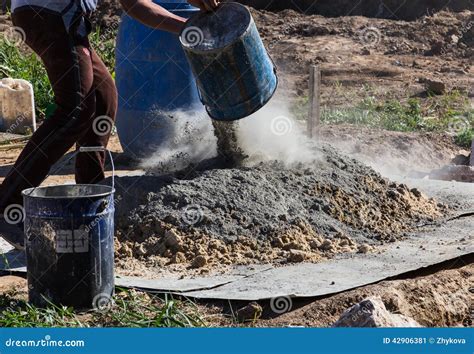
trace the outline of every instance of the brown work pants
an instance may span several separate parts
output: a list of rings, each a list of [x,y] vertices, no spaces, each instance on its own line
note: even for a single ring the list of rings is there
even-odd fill
[[[19,8],[12,16],[14,25],[21,28],[26,36],[26,44],[39,55],[45,66],[54,92],[57,109],[51,117],[46,120],[33,135],[0,187],[0,211],[11,204],[22,204],[21,190],[37,186],[45,179],[51,168],[75,143],[77,148],[84,146],[106,146],[111,132],[95,127],[98,117],[106,116],[110,122],[115,120],[117,105],[117,93],[113,79],[102,61],[90,46],[88,39],[70,35],[66,30],[60,15],[46,10]],[[105,154],[101,152],[79,153],[76,158],[75,171],[76,182],[82,184],[96,183],[104,179],[104,168]]]

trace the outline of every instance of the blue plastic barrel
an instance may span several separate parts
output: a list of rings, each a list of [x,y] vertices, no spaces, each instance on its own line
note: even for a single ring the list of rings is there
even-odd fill
[[[173,121],[167,113],[177,110],[204,110],[201,103],[193,76],[181,46],[177,35],[147,27],[125,14],[121,19],[116,48],[116,83],[119,95],[119,103],[117,121],[117,128],[120,141],[125,152],[131,158],[138,159],[147,157],[163,145],[167,145],[172,137],[174,129]],[[154,2],[162,6],[177,15],[187,18],[199,10],[189,5],[186,0],[163,0]]]
[[[50,303],[82,309],[99,308],[110,301],[114,288],[114,187],[98,185],[66,185],[34,188],[23,191],[25,214],[25,229],[29,299],[32,304],[42,307]]]
[[[250,12],[245,6],[237,3],[224,3],[214,12],[200,13],[192,17],[187,23],[181,34],[180,39],[197,81],[198,87],[202,97],[202,101],[211,117],[216,120],[230,121],[239,119],[249,116],[264,106],[271,98],[276,90],[278,83],[275,67],[264,46]]]

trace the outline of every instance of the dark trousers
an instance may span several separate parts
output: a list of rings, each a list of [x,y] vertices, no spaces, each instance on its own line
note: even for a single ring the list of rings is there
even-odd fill
[[[0,187],[0,211],[11,204],[22,204],[21,191],[27,188],[38,186],[46,177],[52,166],[73,146],[107,146],[111,129],[104,130],[104,126],[99,126],[97,117],[110,123],[115,120],[117,107],[117,93],[114,81],[103,62],[91,47],[87,38],[81,38],[70,35],[66,30],[60,15],[46,10],[39,11],[19,8],[12,16],[14,25],[23,29],[26,35],[26,44],[39,55],[45,66],[54,92],[57,109],[53,115],[45,121],[33,135]],[[94,153],[79,153],[76,159],[75,172],[76,182],[80,184],[94,184],[104,179],[104,167],[105,155],[102,151]]]

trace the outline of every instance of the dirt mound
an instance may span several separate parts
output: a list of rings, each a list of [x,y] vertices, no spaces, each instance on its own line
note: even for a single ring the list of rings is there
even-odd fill
[[[393,178],[397,176],[414,176],[422,178],[432,171],[451,164],[468,165],[469,159],[464,151],[454,144],[452,137],[447,134],[421,133],[408,133],[387,131],[362,127],[356,127],[349,125],[340,125],[334,126],[326,125],[321,128],[321,139],[327,143],[337,148],[343,153],[353,157],[372,167],[386,177]]]
[[[240,2],[254,7],[260,9],[279,11],[287,9],[293,9],[308,14],[320,14],[326,16],[351,16],[356,15],[370,17],[394,19],[412,20],[427,14],[436,12],[443,9],[449,9],[455,11],[470,10],[474,10],[474,6],[472,2],[468,0],[452,0],[448,2],[444,0],[420,0],[400,3],[400,0],[367,0],[355,2],[348,0],[321,0],[317,1],[311,0],[293,0],[289,2],[283,1],[261,0],[241,0]]]
[[[463,92],[470,92],[473,80],[471,59],[474,54],[472,44],[474,33],[474,27],[470,25],[474,17],[474,13],[469,11],[455,13],[443,11],[411,22],[395,20],[378,19],[355,16],[329,18],[317,15],[305,15],[292,10],[285,10],[277,13],[273,12],[252,10],[252,12],[262,37],[279,70],[281,87],[288,89],[288,97],[304,97],[308,95],[308,74],[310,65],[320,65],[322,73],[322,107],[352,107],[369,96],[376,100],[389,100],[394,99],[405,100],[409,97],[419,97],[423,101],[426,80],[443,81],[448,92],[454,89]]]
[[[371,18],[379,18],[401,20],[414,20],[423,16],[433,14],[442,10],[460,11],[467,10],[474,11],[474,6],[470,0],[452,0],[448,2],[444,0],[422,0],[407,2],[400,4],[400,0],[369,0],[359,1],[355,5],[353,1],[347,0],[320,0],[316,1],[312,0],[299,0],[285,1],[263,0],[238,0],[236,1],[259,10],[275,11],[279,11],[291,9],[307,15],[316,14],[329,17],[350,16],[363,16]],[[99,2],[99,6],[94,15],[94,19],[101,24],[110,24],[110,19],[117,20],[123,12],[120,5],[117,1],[104,0]]]
[[[315,156],[324,156],[310,165],[299,165],[288,167],[276,162],[260,164],[250,168],[215,169],[196,173],[184,180],[173,177],[156,177],[155,189],[148,194],[147,202],[134,210],[120,223],[117,247],[118,258],[123,260],[133,258],[158,264],[175,264],[190,265],[195,268],[233,264],[266,263],[280,263],[314,261],[330,258],[339,253],[358,252],[370,252],[380,244],[398,241],[417,223],[441,216],[446,210],[445,206],[427,198],[417,190],[409,190],[407,186],[389,182],[371,169],[355,160],[348,159],[329,147],[325,147],[315,152]]]
[[[96,11],[92,15],[92,21],[95,25],[107,30],[110,30],[111,27],[117,29],[119,24],[120,17],[123,13],[123,9],[118,1],[109,1],[99,1],[99,5]]]

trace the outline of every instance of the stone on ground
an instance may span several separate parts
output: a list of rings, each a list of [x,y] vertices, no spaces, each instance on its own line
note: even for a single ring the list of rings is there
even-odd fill
[[[371,297],[373,298],[368,298],[344,311],[340,318],[334,323],[333,327],[413,327],[421,327],[416,321],[403,315],[395,314],[389,312],[382,301],[380,297]]]

